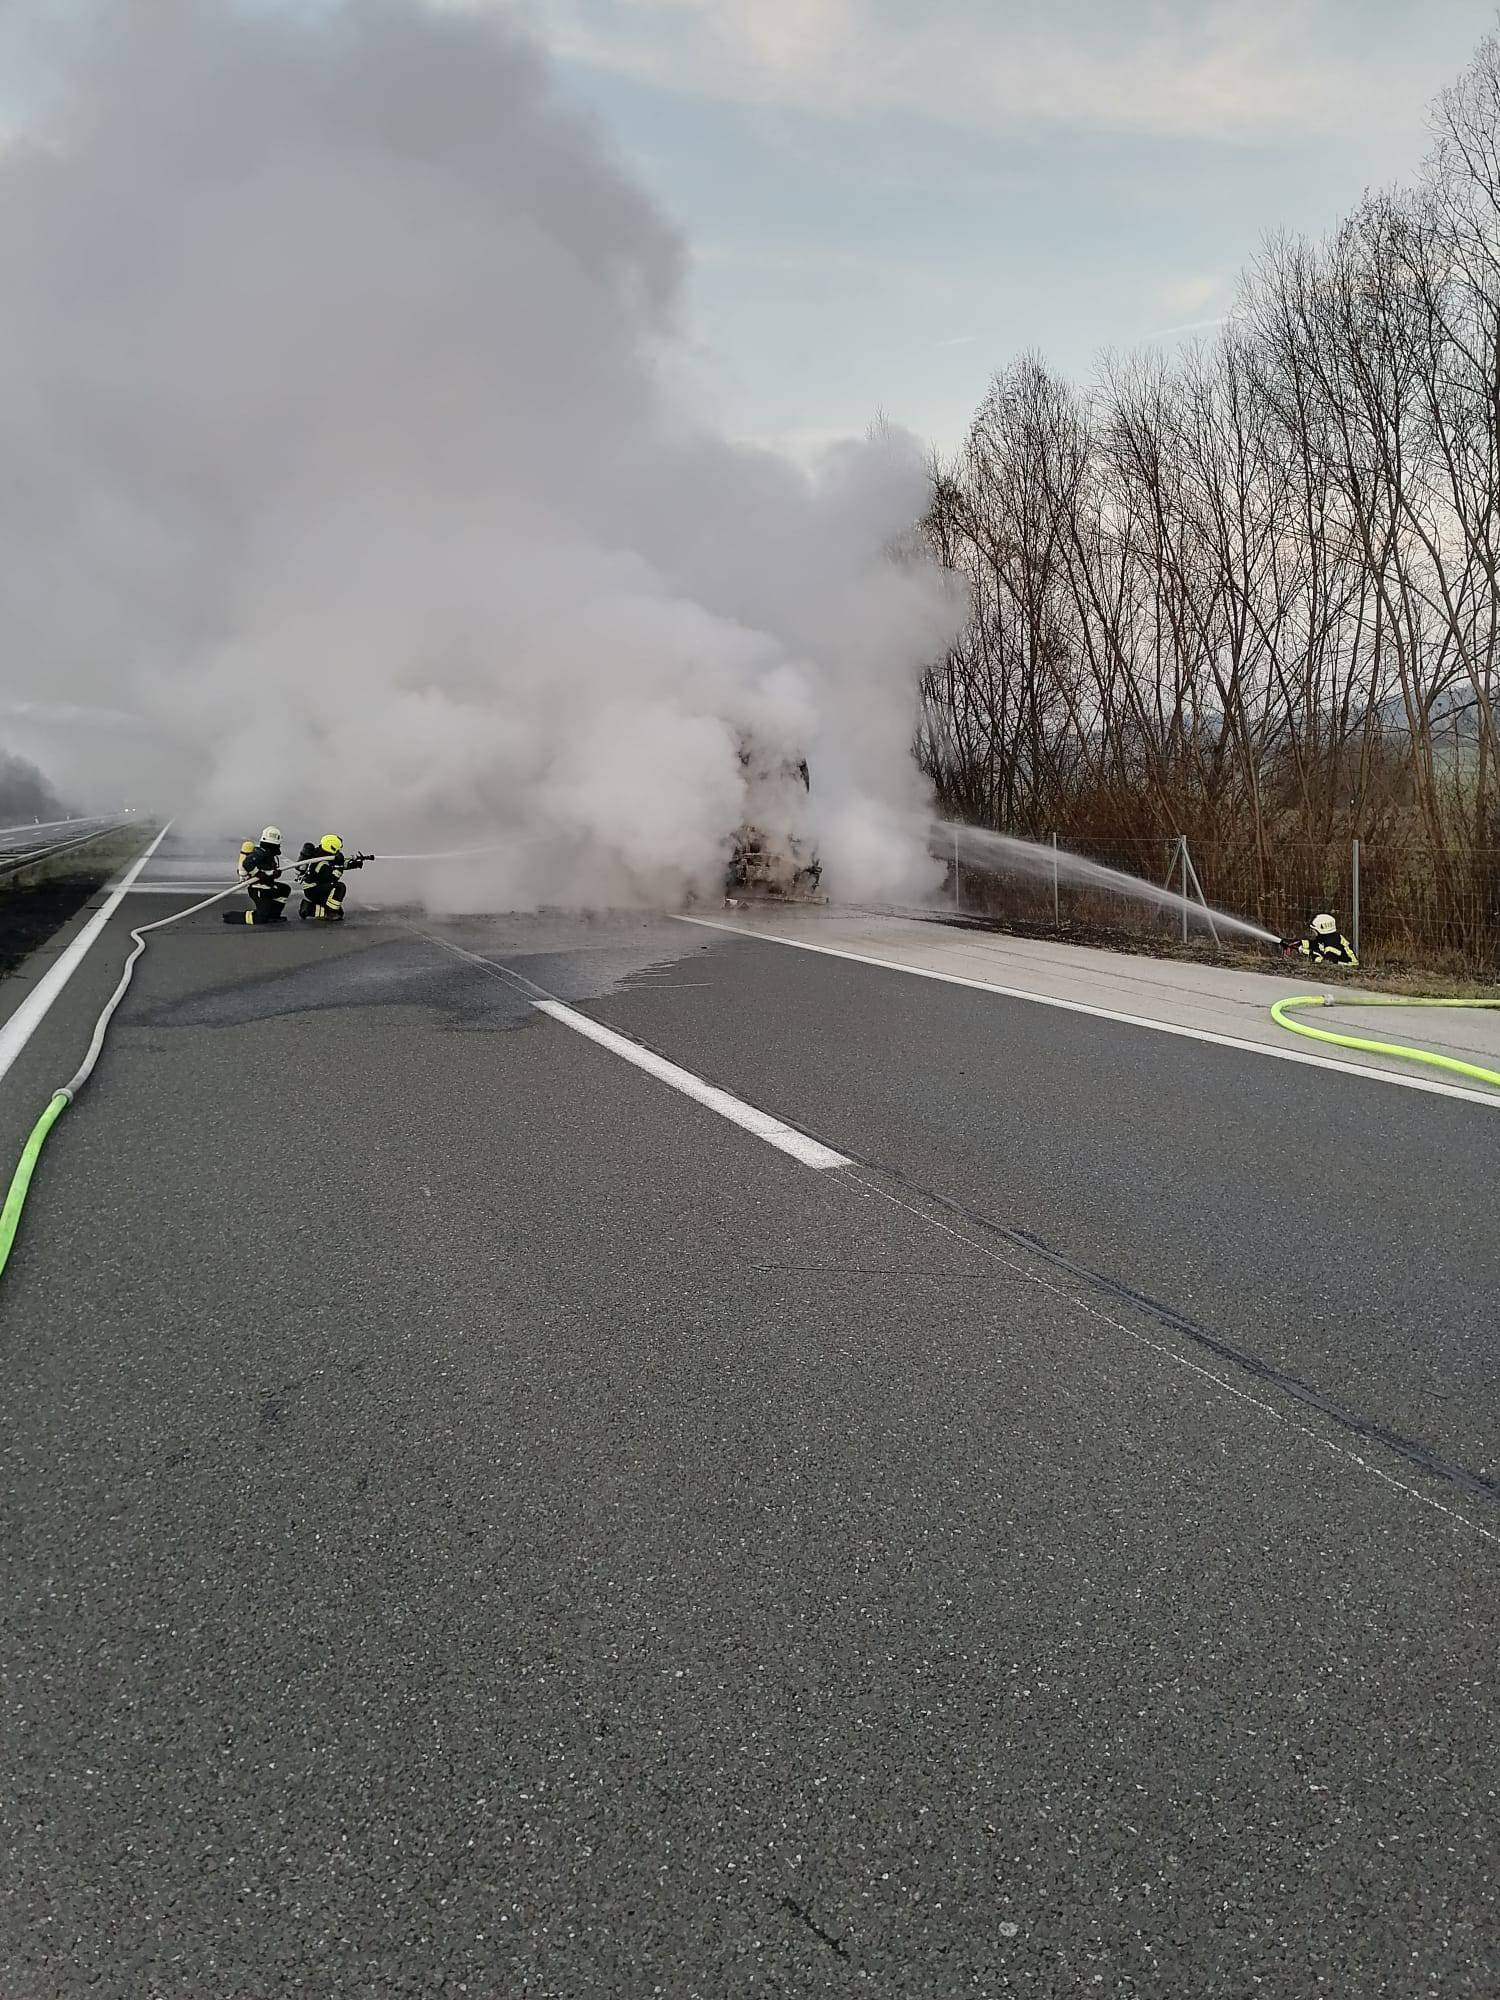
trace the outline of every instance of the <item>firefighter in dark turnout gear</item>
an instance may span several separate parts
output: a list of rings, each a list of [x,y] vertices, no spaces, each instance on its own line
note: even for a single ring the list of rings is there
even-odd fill
[[[302,899],[299,906],[299,918],[341,922],[347,886],[343,879],[345,871],[361,868],[366,857],[360,853],[350,857],[345,855],[341,838],[335,834],[325,834],[317,844],[305,843],[299,856],[297,872],[302,882]]]
[[[241,847],[238,872],[248,891],[251,906],[246,911],[224,912],[225,923],[260,925],[283,921],[291,885],[281,878],[281,832],[275,825],[263,828],[259,843],[244,842]]]
[[[1353,947],[1340,930],[1335,917],[1327,913],[1321,913],[1312,917],[1308,936],[1297,940],[1282,940],[1285,954],[1303,956],[1313,964],[1332,968],[1357,969],[1359,962]]]

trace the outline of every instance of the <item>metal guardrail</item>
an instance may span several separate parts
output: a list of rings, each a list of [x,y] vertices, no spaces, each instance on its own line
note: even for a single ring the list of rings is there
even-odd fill
[[[16,852],[10,844],[0,844],[0,882],[30,867],[42,865],[71,851],[88,845],[139,822],[121,818],[86,822],[63,822],[58,824],[73,829],[67,837],[46,842],[27,850]],[[0,843],[4,843],[6,835],[15,835],[19,829],[0,829]],[[34,826],[29,831],[32,836],[43,830]],[[85,831],[76,831],[82,825]]]

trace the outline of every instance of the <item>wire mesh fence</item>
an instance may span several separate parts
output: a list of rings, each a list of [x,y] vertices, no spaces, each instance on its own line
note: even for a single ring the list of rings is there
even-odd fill
[[[1279,843],[1263,854],[1229,842],[1189,841],[1188,897],[1196,903],[1199,884],[1207,906],[1279,934],[1301,935],[1315,912],[1330,911],[1369,963],[1449,968],[1492,977],[1500,975],[1500,849],[1436,849],[1421,843],[1343,840]],[[1183,890],[1182,838],[1127,835],[1074,838],[1059,833],[1056,880],[1045,858],[1035,871],[964,865],[953,872],[952,889],[960,909],[1076,932],[1124,932],[1170,940],[1184,937],[1184,911],[1155,892]],[[1144,885],[1138,897],[1080,880],[1068,870],[1069,855],[1119,870]],[[1210,937],[1207,920],[1189,915],[1185,922],[1188,939]],[[1052,837],[1044,834],[1036,843],[1050,854]]]

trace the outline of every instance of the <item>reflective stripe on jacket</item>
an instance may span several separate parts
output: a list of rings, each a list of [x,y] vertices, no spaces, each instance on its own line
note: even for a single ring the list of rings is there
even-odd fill
[[[1341,933],[1333,937],[1317,936],[1299,941],[1298,951],[1313,963],[1358,968],[1359,961],[1349,941]]]

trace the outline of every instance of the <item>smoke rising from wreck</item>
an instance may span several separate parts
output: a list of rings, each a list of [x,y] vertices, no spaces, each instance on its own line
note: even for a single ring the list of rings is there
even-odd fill
[[[0,419],[9,476],[0,503],[0,623],[16,742],[82,801],[173,806],[208,828],[339,830],[367,848],[501,847],[497,856],[433,871],[423,893],[446,908],[655,901],[714,888],[743,806],[740,735],[812,762],[811,820],[835,894],[910,896],[932,881],[924,788],[910,758],[917,671],[944,646],[959,611],[950,579],[891,551],[925,501],[921,452],[899,432],[831,453],[815,473],[715,436],[676,387],[685,251],[675,232],[555,92],[544,61],[496,17],[391,0],[295,8],[201,0],[114,0],[55,20],[35,6],[29,116],[0,160]]]

